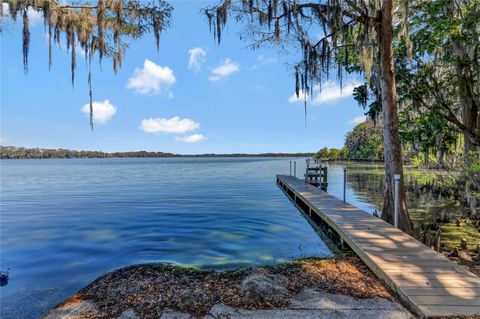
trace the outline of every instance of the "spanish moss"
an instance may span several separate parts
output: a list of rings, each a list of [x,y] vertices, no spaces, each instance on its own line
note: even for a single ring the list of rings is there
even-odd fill
[[[20,14],[23,20],[22,43],[22,51],[24,72],[28,72],[30,37],[29,12],[38,12],[42,13],[45,28],[48,39],[48,64],[49,70],[53,64],[52,49],[52,41],[61,47],[61,38],[65,35],[66,45],[70,55],[71,82],[73,87],[75,80],[76,56],[80,47],[86,54],[88,73],[89,97],[92,105],[93,96],[91,86],[92,74],[90,70],[90,64],[96,55],[101,64],[103,58],[111,59],[115,74],[121,66],[125,54],[124,50],[128,47],[128,41],[137,39],[152,31],[158,50],[160,42],[160,33],[170,26],[171,14],[174,8],[165,1],[161,0],[150,3],[131,0],[100,0],[95,4],[85,1],[77,1],[72,4],[67,4],[57,0],[3,0],[2,3],[8,5],[8,12],[4,12],[2,5],[0,15],[2,19],[8,17],[15,21]],[[93,110],[91,109],[90,123],[93,128]]]
[[[277,0],[239,1],[223,0],[220,4],[208,7],[205,11],[210,27],[213,31],[216,42],[220,45],[223,29],[230,14],[235,20],[245,22],[246,27],[241,38],[248,38],[252,40],[251,48],[257,48],[264,44],[276,43],[281,44],[285,41],[296,43],[301,52],[298,63],[294,64],[295,70],[295,93],[298,99],[301,93],[306,97],[308,91],[313,98],[313,90],[320,85],[322,80],[328,80],[331,69],[336,64],[336,75],[342,87],[344,69],[352,63],[348,50],[348,46],[357,47],[361,50],[366,47],[371,48],[365,51],[361,63],[364,63],[364,72],[370,77],[372,66],[372,52],[378,40],[374,31],[377,24],[375,13],[380,7],[378,1],[347,0],[331,0],[323,2],[304,2],[296,0]],[[324,36],[318,39],[318,27],[312,29],[312,25],[320,26]]]
[[[23,13],[23,47],[23,60],[24,72],[27,73],[28,71],[28,58],[30,41],[29,20],[26,8]]]

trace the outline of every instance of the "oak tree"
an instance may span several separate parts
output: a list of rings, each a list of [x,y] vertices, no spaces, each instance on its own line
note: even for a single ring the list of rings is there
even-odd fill
[[[412,225],[406,206],[403,182],[403,165],[398,123],[395,76],[393,58],[393,28],[394,10],[406,12],[408,8],[406,0],[401,1],[402,6],[395,8],[393,0],[325,0],[319,1],[297,0],[223,0],[219,4],[207,7],[205,13],[216,40],[220,44],[223,30],[230,16],[245,25],[243,36],[252,40],[254,48],[267,43],[275,43],[281,45],[294,45],[300,49],[301,57],[295,67],[295,89],[297,97],[303,96],[306,105],[307,91],[312,95],[314,84],[321,85],[322,81],[329,78],[332,69],[336,67],[336,75],[341,84],[345,69],[350,63],[349,57],[355,53],[359,58],[362,70],[369,82],[376,86],[382,111],[385,167],[385,191],[382,218],[393,224],[394,199],[393,178],[396,173],[401,175],[399,194],[400,194],[399,227],[407,233],[412,233]],[[317,39],[318,32],[322,34],[321,38]]]

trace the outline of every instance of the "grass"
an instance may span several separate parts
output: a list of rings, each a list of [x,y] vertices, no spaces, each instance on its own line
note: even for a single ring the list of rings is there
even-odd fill
[[[458,227],[453,223],[441,224],[440,226],[442,233],[441,242],[444,246],[444,250],[451,251],[456,247],[458,248],[463,237],[467,240],[467,250],[475,250],[480,244],[480,233],[478,229],[471,220],[467,220],[462,222],[460,227]]]

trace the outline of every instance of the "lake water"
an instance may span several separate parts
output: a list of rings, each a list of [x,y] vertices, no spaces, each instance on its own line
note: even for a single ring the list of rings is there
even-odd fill
[[[218,269],[279,263],[295,258],[310,256],[330,257],[332,252],[275,183],[275,174],[289,171],[289,159],[245,158],[161,158],[157,159],[63,159],[41,160],[1,160],[1,270],[11,269],[9,284],[0,288],[1,300],[1,318],[35,318],[97,277],[108,271],[131,264],[151,262],[169,262]],[[303,159],[298,159],[300,172]]]
[[[147,158],[143,159],[62,159],[40,160],[0,160],[1,178],[0,182],[1,236],[0,270],[10,269],[10,282],[0,289],[1,318],[36,318],[105,272],[131,264],[153,262],[168,262],[217,269],[272,264],[308,256],[331,257],[332,252],[294,205],[276,185],[275,174],[288,173],[290,160],[297,160],[297,176],[303,175],[305,167],[305,159],[275,158]],[[381,204],[383,184],[383,168],[380,164],[329,164],[329,193],[341,198],[343,194],[343,167],[348,168],[347,201],[371,213]],[[428,200],[423,202],[413,201],[415,216],[428,215],[428,207],[433,202]]]

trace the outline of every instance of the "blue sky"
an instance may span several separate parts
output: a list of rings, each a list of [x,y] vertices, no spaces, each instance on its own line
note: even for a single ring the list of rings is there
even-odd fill
[[[101,68],[97,62],[93,70],[93,89],[95,105],[95,129],[91,132],[85,106],[88,102],[86,69],[83,57],[78,55],[75,88],[71,87],[69,55],[65,49],[54,46],[52,70],[48,72],[48,47],[41,18],[32,17],[30,57],[28,75],[23,73],[21,30],[19,25],[8,22],[1,38],[1,144],[30,147],[45,147],[110,151],[126,151],[141,150],[170,152],[186,154],[201,153],[246,153],[315,151],[322,147],[341,147],[345,136],[363,116],[363,111],[351,97],[351,90],[357,81],[352,78],[345,82],[342,92],[335,81],[323,84],[321,93],[316,93],[308,107],[307,128],[304,123],[303,103],[293,98],[294,80],[288,63],[295,61],[294,57],[282,54],[275,48],[247,49],[248,42],[240,41],[236,25],[228,25],[220,46],[215,45],[206,20],[199,11],[210,2],[196,1],[172,1],[174,7],[172,27],[163,33],[158,54],[152,35],[133,42],[127,51],[123,65],[115,77],[110,60],[103,61]]]

